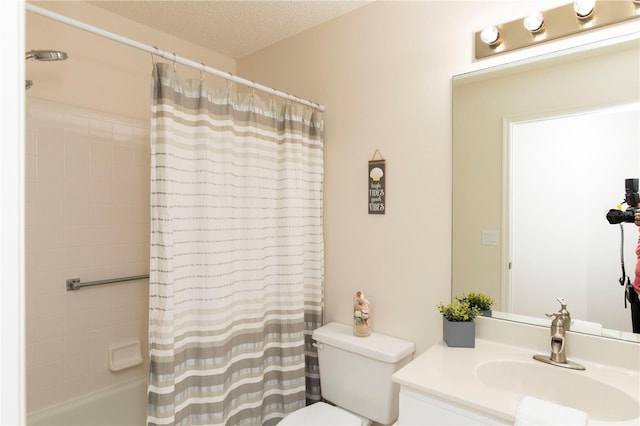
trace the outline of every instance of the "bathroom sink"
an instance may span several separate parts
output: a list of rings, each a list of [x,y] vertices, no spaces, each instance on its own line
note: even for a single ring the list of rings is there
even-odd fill
[[[588,377],[587,372],[569,370],[536,362],[512,361],[488,361],[477,366],[476,373],[481,382],[490,387],[501,391],[508,392],[521,396],[527,395],[577,409],[588,413],[590,420],[605,422],[622,422],[640,418],[640,405],[638,401],[626,393],[601,381]],[[638,379],[629,377],[629,381]]]

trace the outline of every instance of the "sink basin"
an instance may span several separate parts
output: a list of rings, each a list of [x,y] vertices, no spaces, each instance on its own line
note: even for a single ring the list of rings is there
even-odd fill
[[[582,371],[567,370],[558,367],[532,362],[514,361],[488,361],[477,366],[476,373],[481,382],[490,387],[501,391],[508,392],[521,396],[530,396],[587,412],[590,420],[605,422],[622,422],[640,418],[640,402],[628,394],[604,382],[588,377],[586,372]],[[630,377],[627,379],[637,381],[638,377]]]

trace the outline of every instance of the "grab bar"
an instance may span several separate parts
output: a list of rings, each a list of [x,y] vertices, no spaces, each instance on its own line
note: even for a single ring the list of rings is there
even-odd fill
[[[148,274],[144,275],[140,275],[113,279],[100,280],[87,282],[81,282],[79,278],[72,278],[66,280],[66,287],[67,291],[71,291],[76,290],[82,287],[93,286],[113,283],[129,281],[144,279],[149,278]]]

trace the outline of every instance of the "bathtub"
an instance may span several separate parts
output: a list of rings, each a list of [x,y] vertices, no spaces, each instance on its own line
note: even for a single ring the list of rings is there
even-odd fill
[[[27,415],[27,425],[42,426],[144,426],[146,421],[147,386],[146,378],[144,378],[121,385],[113,387],[52,407]]]

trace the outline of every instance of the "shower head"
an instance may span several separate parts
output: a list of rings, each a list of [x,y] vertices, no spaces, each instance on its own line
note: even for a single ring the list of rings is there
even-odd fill
[[[66,52],[49,50],[32,50],[26,53],[26,60],[32,59],[39,61],[59,61],[66,60],[68,56]],[[25,91],[31,88],[33,84],[33,80],[26,80],[25,87]]]
[[[66,52],[49,50],[32,50],[26,53],[26,59],[32,59],[40,61],[58,61],[67,59],[67,55]]]

